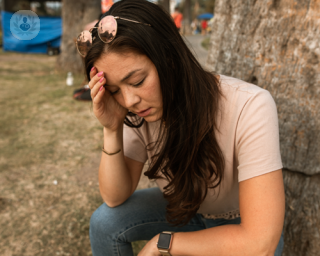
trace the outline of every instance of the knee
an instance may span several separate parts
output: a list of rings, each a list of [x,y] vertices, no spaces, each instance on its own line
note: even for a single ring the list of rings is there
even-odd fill
[[[117,222],[116,218],[114,217],[118,215],[115,213],[116,209],[117,208],[112,208],[108,207],[104,202],[92,215],[90,221],[90,226],[89,230],[90,236],[91,238],[98,237],[102,237],[109,234],[113,234],[115,231],[114,229],[116,228]]]

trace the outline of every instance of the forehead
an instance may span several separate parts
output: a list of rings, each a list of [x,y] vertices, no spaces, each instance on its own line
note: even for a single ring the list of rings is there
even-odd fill
[[[125,75],[124,72],[127,73],[133,71],[131,70],[142,69],[148,67],[148,65],[152,64],[151,60],[146,56],[144,55],[133,53],[106,53],[101,56],[93,65],[97,68],[98,72],[102,71],[107,75]]]

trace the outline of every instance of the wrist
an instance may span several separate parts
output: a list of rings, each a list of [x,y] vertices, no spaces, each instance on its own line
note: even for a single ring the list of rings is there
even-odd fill
[[[111,130],[105,127],[103,127],[103,131],[104,137],[116,137],[123,134],[123,127],[120,128],[116,130]]]
[[[104,127],[103,131],[104,137],[103,142],[103,146],[102,146],[104,150],[110,153],[116,152],[117,151],[122,150],[123,146],[123,131],[122,127],[121,130],[113,131],[109,130]]]

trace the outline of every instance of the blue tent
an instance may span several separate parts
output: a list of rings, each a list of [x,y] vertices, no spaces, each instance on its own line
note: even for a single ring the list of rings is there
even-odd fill
[[[211,13],[205,13],[197,16],[199,20],[200,19],[209,19],[213,18],[214,15]]]
[[[3,39],[3,51],[15,51],[29,53],[47,53],[48,42],[53,47],[59,47],[61,42],[62,28],[62,21],[61,17],[45,17],[39,16],[40,22],[40,30],[38,35],[34,38],[30,40],[20,40],[13,36],[10,30],[10,20],[14,12],[1,11],[2,23]]]

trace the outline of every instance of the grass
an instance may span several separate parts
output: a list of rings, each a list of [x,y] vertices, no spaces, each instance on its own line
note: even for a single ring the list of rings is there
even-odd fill
[[[43,55],[8,53],[0,52],[0,71],[1,83],[0,106],[1,110],[0,125],[0,255],[7,256],[30,255],[34,256],[39,255],[51,256],[55,255],[92,255],[88,234],[90,217],[93,212],[102,202],[99,192],[97,180],[97,172],[102,142],[102,129],[91,110],[91,103],[85,102],[79,102],[72,99],[73,90],[79,88],[83,79],[82,75],[75,75],[75,87],[66,86],[65,80],[67,72],[55,72],[56,57],[50,57]],[[143,246],[145,242],[137,242],[133,245],[136,255]]]
[[[202,47],[207,50],[209,50],[210,44],[210,37],[206,37],[201,43]]]

